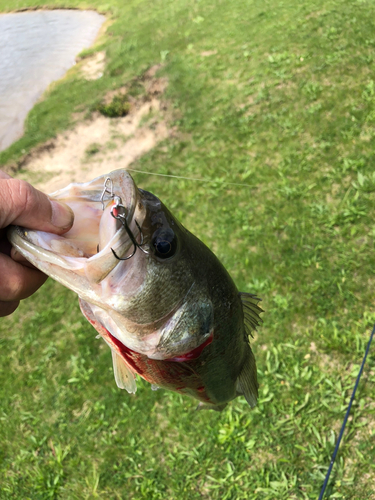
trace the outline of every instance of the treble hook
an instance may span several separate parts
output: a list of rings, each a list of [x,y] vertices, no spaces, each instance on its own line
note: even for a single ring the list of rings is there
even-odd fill
[[[138,243],[126,220],[127,215],[125,206],[123,205],[120,197],[114,193],[113,188],[113,181],[109,176],[105,180],[103,190],[100,197],[100,203],[101,201],[103,212],[105,208],[104,201],[105,194],[108,194],[110,198],[114,201],[114,205],[112,207],[110,212],[113,218],[121,222],[129,237],[133,245],[133,249],[132,253],[128,256],[124,258],[120,258],[111,247],[111,250],[116,259],[121,260],[127,260],[134,256],[136,252],[137,248],[146,254],[150,253],[143,248],[142,247],[144,239],[142,231],[137,221],[135,219],[135,223],[139,231],[140,237],[140,243]],[[122,212],[122,209],[124,213],[119,212],[119,208]]]
[[[111,214],[115,219],[120,221],[123,225],[133,245],[133,249],[132,253],[128,256],[124,258],[120,258],[111,247],[111,250],[116,259],[123,261],[128,260],[133,257],[136,252],[137,248],[138,248],[147,255],[149,252],[142,248],[143,243],[144,239],[143,234],[141,228],[136,220],[134,221],[139,231],[141,241],[138,243],[133,233],[128,225],[126,218],[126,208],[121,204],[121,200],[118,196],[114,196],[115,204],[111,209]],[[124,209],[125,215],[118,212],[119,209]],[[116,213],[113,212],[116,211]]]

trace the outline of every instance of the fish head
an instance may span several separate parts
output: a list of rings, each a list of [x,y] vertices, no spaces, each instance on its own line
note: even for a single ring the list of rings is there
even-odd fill
[[[124,170],[118,170],[84,183],[73,183],[49,196],[54,199],[65,203],[73,210],[75,217],[73,227],[62,236],[15,226],[10,229],[9,238],[14,247],[39,269],[78,294],[82,303],[88,304],[91,320],[94,316],[98,332],[106,331],[129,349],[153,359],[175,359],[195,350],[211,340],[214,319],[212,302],[197,284],[196,262],[199,257],[199,249],[203,244],[183,227],[156,196],[137,187],[130,174]]]

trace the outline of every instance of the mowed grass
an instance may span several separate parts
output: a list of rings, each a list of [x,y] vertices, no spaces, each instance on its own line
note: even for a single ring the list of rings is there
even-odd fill
[[[86,83],[74,69],[29,114],[25,136],[0,155],[0,164],[14,164],[32,147],[72,124],[75,112],[92,110],[108,91],[136,78],[155,63],[164,62],[160,73],[169,79],[166,97],[174,107],[176,134],[132,166],[140,170],[206,179],[213,182],[196,182],[135,174],[137,185],[156,193],[188,228],[213,249],[233,276],[240,290],[257,293],[263,299],[264,321],[252,345],[258,362],[260,394],[258,407],[251,411],[242,397],[234,401],[221,413],[195,411],[196,402],[171,392],[151,390],[149,385],[139,380],[137,395],[131,396],[115,387],[109,349],[95,337],[95,332],[80,314],[75,295],[50,281],[11,316],[0,320],[1,358],[0,497],[6,499],[262,499],[317,499],[375,318],[374,303],[375,239],[375,4],[370,1],[204,1],[130,0],[37,2],[0,0],[0,10],[38,6],[96,8],[112,21],[94,50],[106,50],[108,63],[102,79]],[[375,499],[375,345],[369,356],[325,498]]]

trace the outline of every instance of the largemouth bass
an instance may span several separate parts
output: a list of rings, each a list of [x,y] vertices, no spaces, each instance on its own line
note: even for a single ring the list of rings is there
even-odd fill
[[[239,395],[243,395],[252,408],[256,403],[258,388],[255,359],[249,343],[249,337],[260,321],[259,298],[251,294],[239,293],[230,276],[218,259],[203,243],[180,224],[156,196],[137,187],[129,173],[124,170],[118,170],[85,183],[73,183],[49,196],[69,205],[75,214],[74,226],[62,236],[15,226],[9,230],[9,240],[23,256],[42,271],[78,294],[82,312],[109,346],[112,353],[114,374],[117,385],[133,394],[136,390],[136,373],[152,384],[153,388],[161,387],[191,396],[199,401],[202,407],[220,409]]]

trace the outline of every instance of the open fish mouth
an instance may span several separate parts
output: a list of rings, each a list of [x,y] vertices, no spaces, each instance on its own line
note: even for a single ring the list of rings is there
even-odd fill
[[[139,192],[131,176],[125,171],[121,170],[102,176],[84,184],[71,184],[64,188],[51,194],[50,197],[66,204],[73,210],[75,218],[73,226],[68,232],[61,236],[40,231],[30,230],[16,226],[10,229],[9,236],[12,243],[33,265],[75,291],[81,296],[85,286],[87,298],[94,299],[92,292],[98,292],[97,286],[113,271],[132,249],[133,243],[128,233],[124,230],[123,223],[117,218],[116,205],[121,205],[121,215],[134,235],[140,232],[140,225],[144,216],[139,198]],[[73,274],[76,283],[72,282]],[[116,193],[112,190],[116,186]]]

